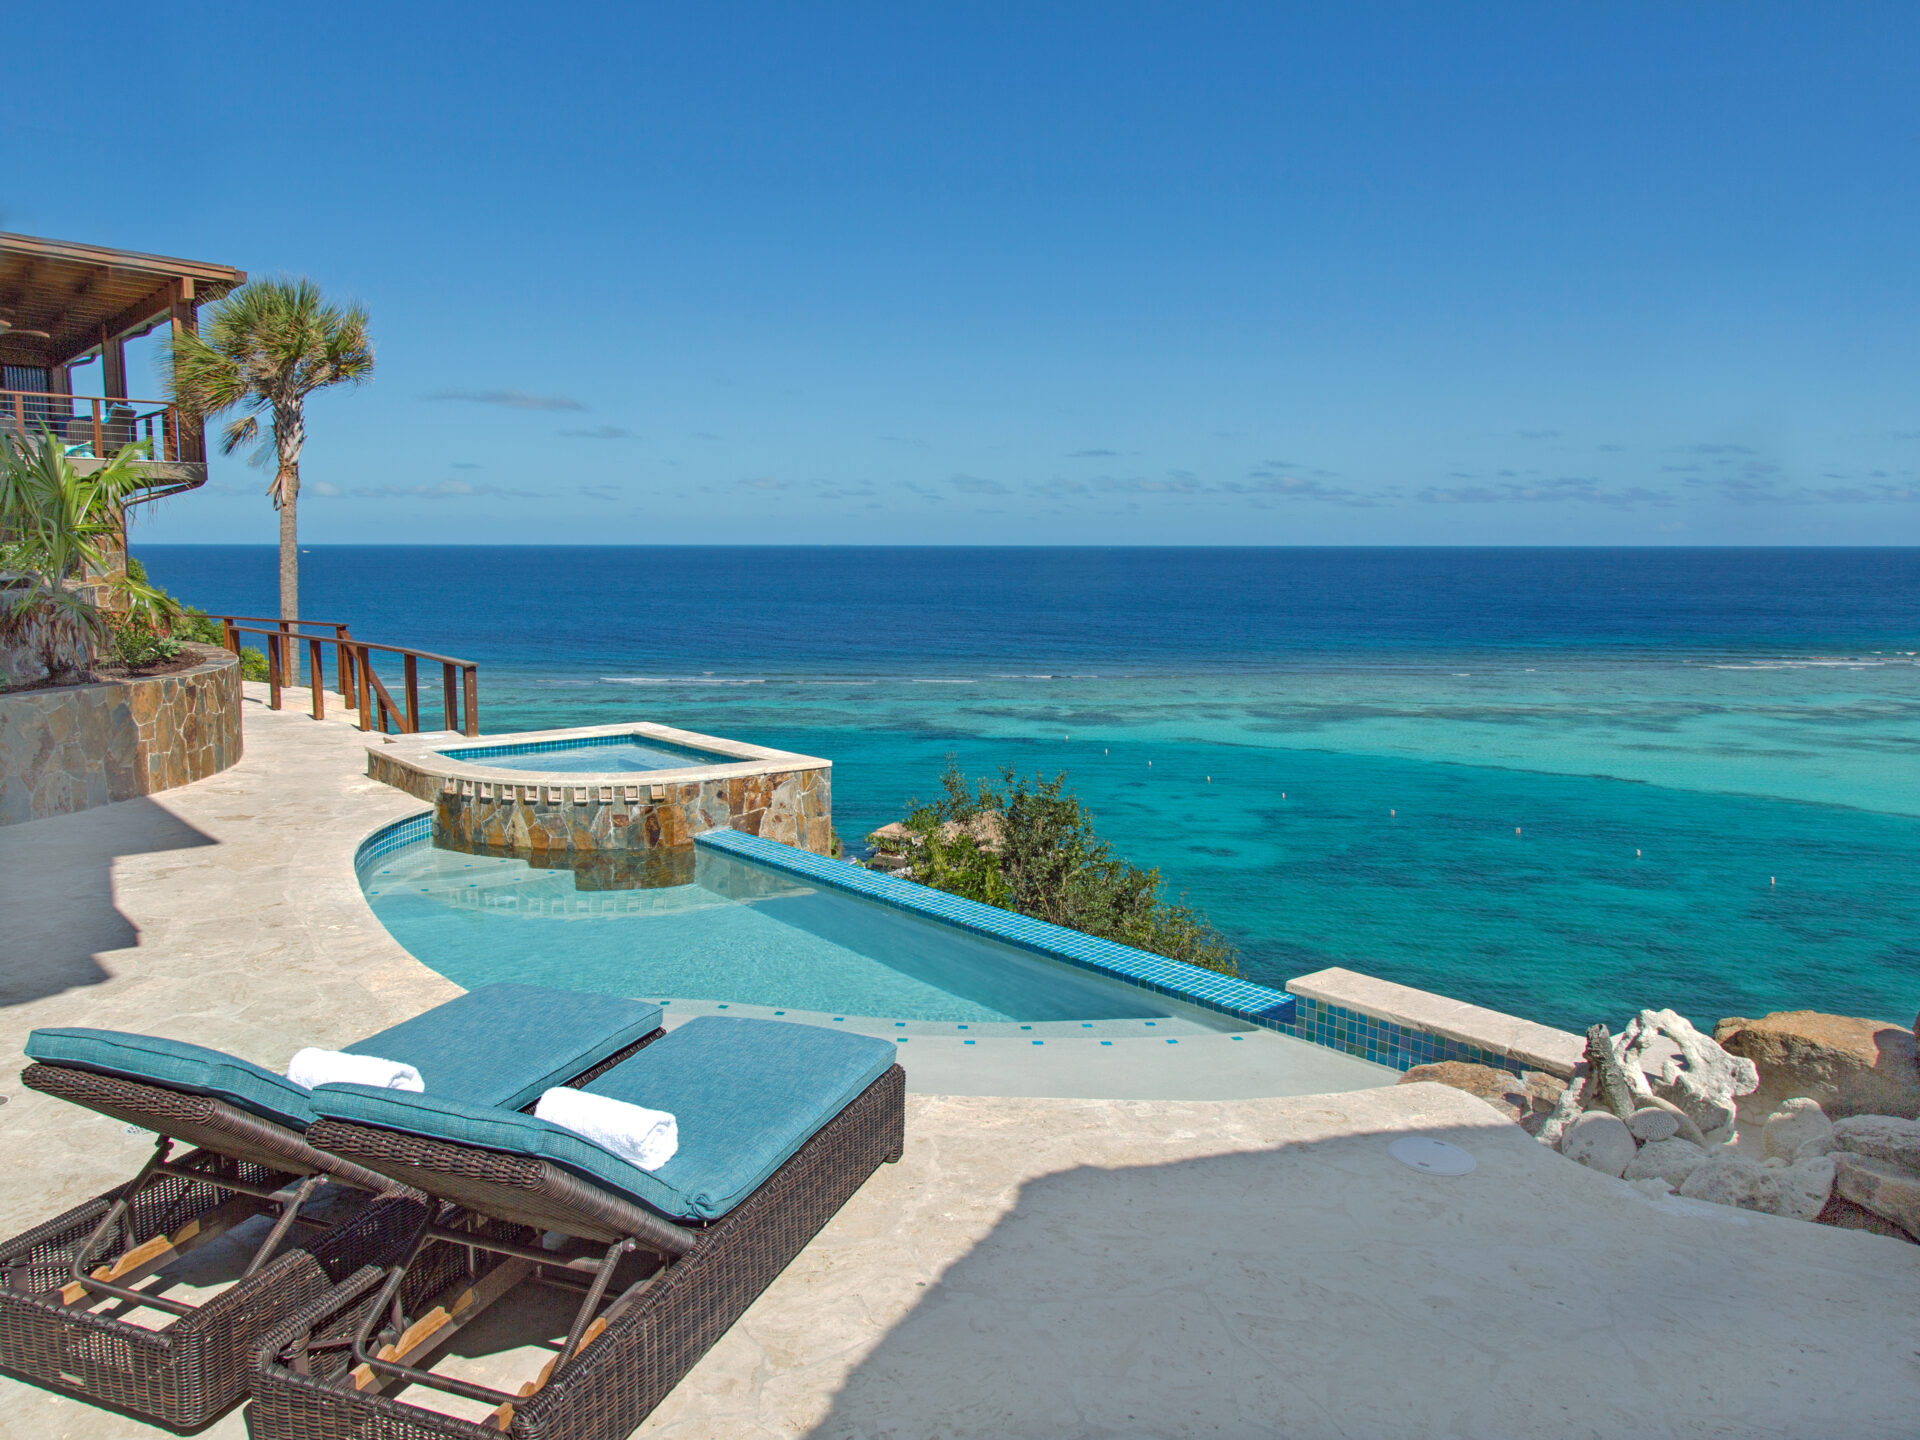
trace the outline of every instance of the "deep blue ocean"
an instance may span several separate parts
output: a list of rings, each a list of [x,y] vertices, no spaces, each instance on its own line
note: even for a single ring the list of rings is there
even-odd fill
[[[370,639],[475,659],[487,732],[641,718],[832,758],[837,829],[851,843],[935,788],[947,753],[970,770],[1064,771],[1118,852],[1162,875],[1243,947],[1249,975],[1273,984],[1336,963],[1571,1028],[1671,1005],[1705,1026],[1724,1015],[1806,1007],[1911,1022],[1920,989],[1920,550],[535,548],[314,546],[302,555],[302,611]],[[155,580],[189,603],[217,612],[271,613],[277,604],[272,548],[134,545]]]

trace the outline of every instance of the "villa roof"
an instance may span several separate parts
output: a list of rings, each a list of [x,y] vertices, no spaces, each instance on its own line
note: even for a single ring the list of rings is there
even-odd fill
[[[0,334],[0,358],[19,363],[64,364],[111,339],[143,334],[168,317],[176,301],[195,306],[222,296],[246,282],[246,272],[225,265],[0,232]]]

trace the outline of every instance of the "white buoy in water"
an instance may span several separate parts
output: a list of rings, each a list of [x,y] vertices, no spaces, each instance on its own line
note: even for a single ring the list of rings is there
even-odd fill
[[[1397,816],[1397,810],[1390,808],[1390,818]]]
[[[1777,877],[1770,876],[1770,886],[1773,886],[1777,884]]]
[[[1516,837],[1522,833],[1521,827],[1517,826],[1516,825],[1515,831]]]
[[[1641,850],[1637,848],[1636,851],[1636,858],[1641,858],[1642,854]]]

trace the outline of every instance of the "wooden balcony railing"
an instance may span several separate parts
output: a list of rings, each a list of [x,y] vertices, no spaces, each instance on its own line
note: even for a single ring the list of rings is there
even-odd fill
[[[357,711],[361,731],[416,733],[421,729],[419,662],[442,667],[441,710],[444,729],[475,737],[479,734],[477,663],[415,649],[360,641],[351,636],[348,625],[336,622],[288,621],[270,617],[220,616],[226,647],[237,655],[244,635],[264,637],[271,709],[282,709],[282,688],[296,685],[300,675],[300,651],[305,653],[313,719],[325,718],[326,648],[334,649],[337,690],[348,709]],[[396,701],[374,666],[375,656],[400,656],[402,701]]]
[[[52,431],[74,456],[109,458],[127,444],[140,440],[149,443],[149,460],[178,463],[203,461],[196,432],[184,434],[178,409],[165,401],[103,398],[18,390],[0,390],[0,432],[31,439],[43,431]]]

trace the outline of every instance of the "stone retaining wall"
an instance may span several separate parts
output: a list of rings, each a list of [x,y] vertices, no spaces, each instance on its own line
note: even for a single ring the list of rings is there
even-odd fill
[[[242,755],[241,684],[238,658],[217,647],[189,646],[205,662],[172,674],[0,695],[0,824],[11,824],[80,810],[173,788],[212,775],[235,764]]]

